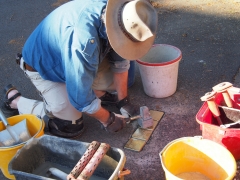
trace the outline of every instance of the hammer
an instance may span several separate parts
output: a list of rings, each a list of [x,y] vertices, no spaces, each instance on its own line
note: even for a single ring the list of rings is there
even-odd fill
[[[153,120],[150,114],[149,110],[147,106],[143,106],[141,107],[140,108],[140,115],[134,116],[129,118],[125,118],[126,122],[129,123],[133,120],[136,120],[137,119],[139,125],[143,128],[148,128],[153,126]]]

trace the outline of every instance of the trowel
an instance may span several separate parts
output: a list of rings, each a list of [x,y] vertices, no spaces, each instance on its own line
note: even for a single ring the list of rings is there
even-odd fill
[[[26,122],[26,119],[25,119],[18,123],[12,126],[9,124],[3,113],[1,109],[0,110],[0,118],[7,129],[0,131],[0,145],[1,147],[8,146],[12,146],[18,144],[19,144],[28,140],[32,137],[31,136],[28,130]]]
[[[234,125],[239,124],[240,124],[240,120],[237,121],[232,123],[220,125],[221,128],[228,128]]]

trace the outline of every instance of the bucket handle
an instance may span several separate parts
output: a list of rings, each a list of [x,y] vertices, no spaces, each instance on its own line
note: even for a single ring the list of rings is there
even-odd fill
[[[118,178],[121,178],[126,175],[129,175],[131,172],[129,169],[123,168],[123,170],[118,172]]]

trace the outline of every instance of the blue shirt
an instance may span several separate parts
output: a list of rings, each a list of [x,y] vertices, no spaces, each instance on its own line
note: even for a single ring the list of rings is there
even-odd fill
[[[49,80],[55,82],[65,83],[67,88],[69,99],[72,105],[78,110],[82,112],[95,113],[100,107],[99,99],[96,96],[91,87],[97,72],[98,66],[104,57],[106,53],[104,55],[105,48],[109,49],[109,45],[105,46],[103,45],[108,43],[104,24],[101,19],[101,16],[106,6],[107,0],[74,0],[62,5],[49,14],[37,27],[28,38],[24,46],[22,54],[25,62],[39,72],[43,79]],[[128,70],[130,61],[122,59],[115,51],[111,50],[108,52],[111,58],[110,63],[114,72],[124,72]]]

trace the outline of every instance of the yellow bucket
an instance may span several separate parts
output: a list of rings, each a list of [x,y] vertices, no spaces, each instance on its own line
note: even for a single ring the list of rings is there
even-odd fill
[[[177,139],[166,145],[163,149],[159,154],[162,166],[165,172],[165,176],[167,180],[192,180],[196,179],[201,180],[229,180],[233,179],[236,174],[237,167],[236,162],[232,154],[224,147],[210,140],[199,138],[201,137],[186,137]]]
[[[44,121],[39,119],[39,118],[34,115],[26,114],[22,114],[24,115],[19,115],[8,118],[7,119],[10,125],[12,126],[25,119],[26,119],[27,125],[27,127],[31,136],[34,138],[36,138],[42,136],[44,133],[44,125],[45,127]],[[8,165],[11,160],[15,155],[19,149],[23,147],[28,141],[12,146],[6,147],[0,147],[0,167],[5,177],[9,179],[15,179],[14,175],[9,174],[8,167]],[[1,120],[0,123],[0,131],[4,130],[6,128],[5,127]]]

